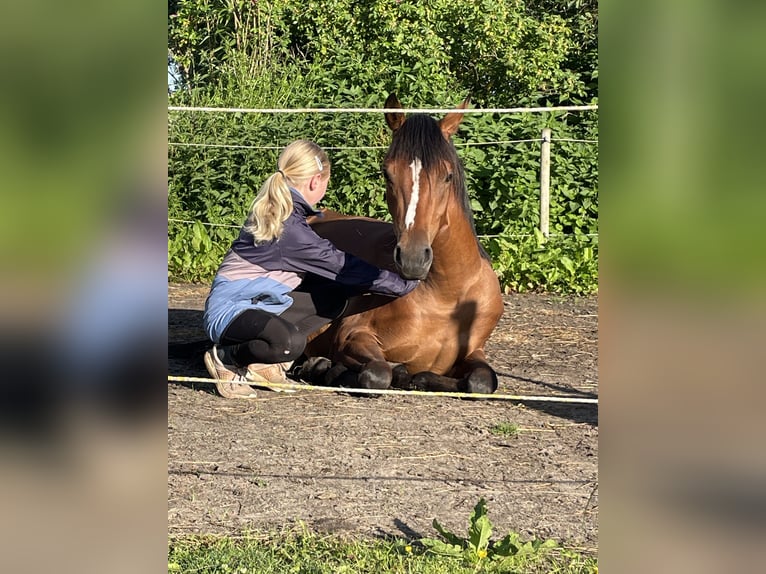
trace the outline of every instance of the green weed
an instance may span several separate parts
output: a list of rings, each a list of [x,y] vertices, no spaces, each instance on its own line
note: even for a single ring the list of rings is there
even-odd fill
[[[531,541],[523,542],[517,533],[510,533],[497,542],[491,542],[492,525],[487,515],[486,502],[481,497],[470,516],[468,533],[466,537],[459,536],[446,529],[434,518],[433,525],[443,539],[424,538],[419,541],[428,551],[444,556],[448,556],[461,559],[466,563],[478,566],[476,572],[481,570],[495,572],[516,569],[529,563],[533,565],[544,558],[546,551],[559,547],[555,541],[535,539]]]
[[[517,425],[513,423],[504,422],[496,424],[490,428],[490,432],[496,435],[508,437],[513,437],[518,435],[519,429]]]

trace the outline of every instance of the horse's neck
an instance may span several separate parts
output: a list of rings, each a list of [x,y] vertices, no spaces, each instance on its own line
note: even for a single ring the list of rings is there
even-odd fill
[[[432,243],[433,255],[433,263],[427,280],[434,284],[445,284],[456,285],[474,279],[481,269],[482,261],[478,243],[472,226],[461,207],[453,204],[448,213],[449,225],[439,232]]]

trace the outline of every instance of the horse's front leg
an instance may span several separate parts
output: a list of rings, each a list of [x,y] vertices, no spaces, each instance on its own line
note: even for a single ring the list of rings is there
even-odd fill
[[[460,362],[453,367],[453,375],[459,379],[458,387],[461,392],[489,394],[493,393],[497,390],[498,384],[497,374],[487,362],[483,349],[476,349]]]
[[[336,364],[328,372],[327,383],[332,384],[335,380],[344,386],[353,386],[357,388],[374,389],[388,389],[391,385],[393,374],[392,366],[385,359],[380,345],[372,334],[367,332],[358,332],[347,336],[344,342],[340,347],[334,357]],[[350,379],[348,371],[357,373],[355,383]]]
[[[454,365],[448,376],[444,376],[429,372],[423,372],[415,374],[410,381],[408,388],[429,391],[452,392],[462,392],[480,394],[490,394],[496,391],[498,384],[497,376],[495,372],[489,365],[482,349],[477,349]]]

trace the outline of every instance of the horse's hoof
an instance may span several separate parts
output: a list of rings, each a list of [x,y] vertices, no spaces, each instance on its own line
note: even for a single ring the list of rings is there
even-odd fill
[[[375,361],[367,364],[360,372],[358,378],[358,388],[373,389],[386,389],[391,386],[392,378],[392,370],[389,364],[385,362]]]
[[[391,387],[399,389],[414,390],[411,386],[412,377],[403,364],[398,364],[392,368],[392,376]]]
[[[463,392],[475,394],[491,394],[495,392],[498,386],[498,381],[496,373],[490,368],[485,367],[478,368],[471,372],[462,382],[461,387]]]
[[[349,372],[346,366],[341,363],[337,363],[330,368],[326,370],[323,379],[323,384],[327,386],[348,386],[348,385],[341,384],[348,379],[348,374]]]
[[[338,375],[338,376],[334,381],[334,385],[338,387],[349,388],[349,389],[358,387],[357,379],[358,375],[355,371],[349,370],[347,369]]]
[[[301,379],[313,382],[322,382],[326,375],[327,371],[331,368],[332,364],[330,360],[324,357],[310,357],[303,363],[298,368],[294,373],[290,373]]]

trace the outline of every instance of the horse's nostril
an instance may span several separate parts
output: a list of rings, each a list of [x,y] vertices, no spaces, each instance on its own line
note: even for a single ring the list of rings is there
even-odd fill
[[[424,251],[424,253],[425,261],[429,263],[432,261],[433,257],[433,253],[431,248],[430,247],[426,247]]]
[[[401,250],[400,246],[397,245],[394,250],[394,260],[397,265],[401,266],[402,262],[401,257]]]

